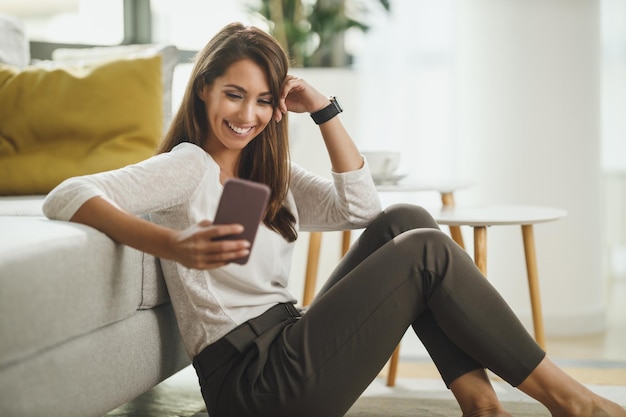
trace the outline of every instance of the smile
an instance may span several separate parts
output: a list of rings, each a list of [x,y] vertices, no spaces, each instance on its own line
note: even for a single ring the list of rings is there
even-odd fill
[[[251,131],[252,129],[252,127],[239,127],[235,126],[230,123],[227,122],[228,127],[233,131],[238,134],[245,134]]]

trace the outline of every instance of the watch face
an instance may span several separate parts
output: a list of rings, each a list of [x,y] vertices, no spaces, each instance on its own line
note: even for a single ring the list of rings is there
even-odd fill
[[[331,100],[332,104],[333,102],[338,111],[341,112],[343,111],[343,109],[336,97],[332,97]]]

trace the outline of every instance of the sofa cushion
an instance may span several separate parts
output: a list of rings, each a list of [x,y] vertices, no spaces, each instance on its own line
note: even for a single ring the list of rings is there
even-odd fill
[[[138,307],[140,309],[149,309],[169,301],[169,297],[158,258],[148,253],[141,253],[142,263],[141,267],[142,273],[141,301]],[[30,216],[43,217],[42,205],[46,195],[28,195],[26,196],[0,196],[0,216]],[[142,217],[148,220],[150,216],[146,215]]]
[[[161,56],[162,65],[161,70],[162,84],[163,128],[164,132],[168,129],[172,118],[172,88],[174,72],[175,68],[179,61],[178,49],[173,45],[145,44],[132,44],[134,45],[104,46],[84,48],[59,48],[53,51],[52,56],[53,63],[68,65],[88,64],[95,64],[113,60],[156,56],[157,55]]]
[[[44,217],[25,216],[21,217],[0,216],[0,228],[2,235],[0,242],[0,331],[3,341],[0,345],[0,368],[55,344],[129,317],[145,302],[144,298],[147,276],[156,284],[158,275],[154,270],[156,260],[151,257],[152,269],[145,266],[143,253],[126,246],[116,244],[108,237],[92,228],[79,224],[49,220]],[[161,294],[165,293],[163,281],[160,277]]]
[[[0,195],[46,193],[68,177],[109,170],[137,162],[153,155],[162,132],[162,111],[161,56],[154,56],[149,58],[123,59],[83,66],[46,68],[32,66],[21,69],[0,63]]]

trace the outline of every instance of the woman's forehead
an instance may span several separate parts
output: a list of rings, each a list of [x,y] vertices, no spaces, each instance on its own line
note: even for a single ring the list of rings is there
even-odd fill
[[[251,59],[242,59],[233,63],[228,67],[223,75],[219,78],[222,84],[234,84],[248,90],[253,87],[260,90],[269,91],[270,89],[267,74],[263,68]]]

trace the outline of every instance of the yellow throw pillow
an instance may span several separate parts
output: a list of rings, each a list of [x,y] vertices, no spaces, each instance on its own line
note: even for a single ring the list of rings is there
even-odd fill
[[[121,59],[87,66],[37,67],[18,68],[0,63],[0,195],[47,193],[64,179],[74,176],[114,169],[146,159],[153,154],[161,135],[163,114],[162,107],[161,57],[157,55],[149,58]]]

